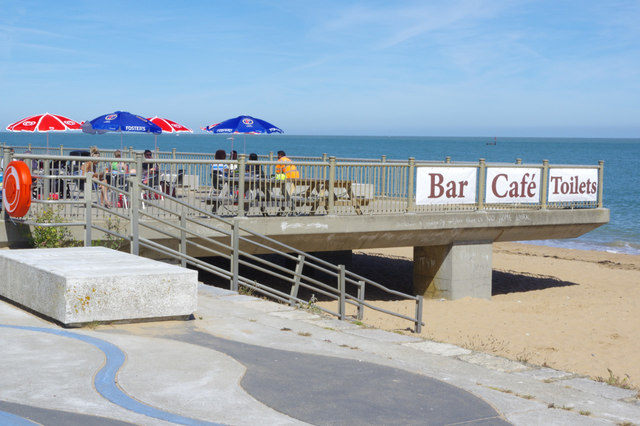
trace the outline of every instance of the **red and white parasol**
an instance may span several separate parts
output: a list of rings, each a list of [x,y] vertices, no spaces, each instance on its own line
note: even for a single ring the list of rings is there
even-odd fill
[[[162,130],[163,133],[175,133],[177,136],[179,133],[186,132],[193,133],[192,130],[174,121],[164,118],[160,118],[156,116],[152,118],[148,118],[148,120],[159,126]],[[157,151],[157,135],[155,135],[155,148]]]
[[[157,117],[149,118],[150,121],[157,125],[162,129],[163,133],[171,133],[188,132],[193,133],[192,130],[174,121],[165,118],[161,118]]]
[[[6,127],[7,130],[15,132],[43,132],[47,133],[47,150],[48,148],[48,133],[54,131],[58,132],[72,130],[81,130],[81,124],[64,116],[47,113],[28,117],[11,124]]]

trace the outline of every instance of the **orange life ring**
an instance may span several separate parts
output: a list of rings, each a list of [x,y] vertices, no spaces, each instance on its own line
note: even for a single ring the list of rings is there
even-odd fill
[[[12,217],[24,217],[29,210],[31,202],[31,189],[32,179],[30,171],[26,163],[22,161],[11,161],[4,170],[3,181],[3,207],[8,214]]]

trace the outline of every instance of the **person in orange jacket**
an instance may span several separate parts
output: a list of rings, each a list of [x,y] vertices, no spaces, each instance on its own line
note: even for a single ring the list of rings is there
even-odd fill
[[[281,150],[282,151],[278,151],[278,162],[282,162],[284,164],[277,164],[275,168],[276,175],[283,175],[287,178],[298,178],[301,176],[297,170],[295,165],[291,164],[291,160],[287,157],[285,152]]]

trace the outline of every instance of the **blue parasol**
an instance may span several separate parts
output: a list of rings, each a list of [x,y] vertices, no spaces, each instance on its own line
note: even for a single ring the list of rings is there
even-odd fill
[[[284,133],[283,130],[266,121],[245,115],[243,115],[215,124],[202,128],[202,129],[213,133],[226,134],[231,134],[231,147],[233,151],[233,134],[245,134]]]
[[[86,133],[95,134],[97,133],[102,134],[108,132],[126,132],[149,133],[159,134],[163,132],[160,127],[144,117],[123,111],[116,111],[116,112],[100,116],[92,120],[82,123],[82,131]]]
[[[205,127],[204,130],[214,133],[222,133],[233,134],[238,133],[251,134],[274,133],[284,133],[281,129],[266,121],[249,116],[243,115],[215,124]]]
[[[82,132],[92,134],[103,134],[107,132],[121,132],[121,148],[122,150],[122,132],[148,133],[152,133],[156,135],[162,133],[162,129],[160,127],[144,117],[123,111],[116,111],[112,113],[103,115],[82,124]]]

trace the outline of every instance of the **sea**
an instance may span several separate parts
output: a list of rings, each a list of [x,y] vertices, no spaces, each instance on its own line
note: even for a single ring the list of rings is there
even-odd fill
[[[22,133],[0,132],[0,143],[16,146],[61,146],[85,149],[94,144],[103,149],[127,148],[169,151],[174,147],[179,152],[214,152],[218,149],[233,150],[248,154],[254,152],[262,156],[283,149],[289,156],[321,156],[325,154],[339,158],[367,158],[378,159],[385,154],[388,159],[444,160],[447,156],[454,162],[475,162],[483,157],[487,162],[514,163],[519,159],[526,164],[536,165],[547,159],[551,165],[597,165],[599,160],[604,161],[604,206],[610,210],[610,222],[582,236],[572,239],[533,241],[528,243],[585,250],[595,250],[640,255],[640,203],[637,189],[640,185],[640,138],[619,139],[600,138],[448,137],[358,136],[252,135],[175,134],[152,135],[124,133],[109,133],[101,135],[92,135],[80,133]]]

